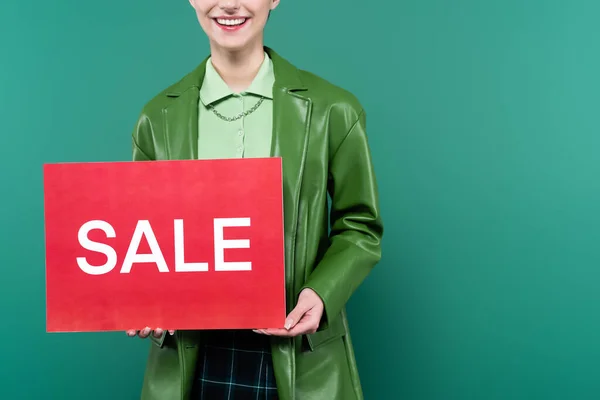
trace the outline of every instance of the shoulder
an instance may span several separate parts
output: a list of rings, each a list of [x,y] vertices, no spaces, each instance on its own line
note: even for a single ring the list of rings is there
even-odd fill
[[[141,112],[142,116],[153,117],[160,113],[174,101],[181,96],[187,91],[194,88],[199,90],[203,73],[205,69],[205,62],[202,63],[182,77],[159,92],[153,95],[143,106]]]
[[[339,109],[348,111],[358,114],[362,111],[362,107],[356,96],[349,91],[312,72],[300,68],[273,50],[267,47],[267,52],[271,57],[275,70],[275,76],[276,82],[281,79],[280,84],[285,87],[291,87],[295,89],[300,89],[297,94],[310,100],[314,109],[326,110],[335,110]]]
[[[356,96],[348,90],[329,81],[314,73],[304,70],[298,69],[300,78],[307,89],[303,95],[309,98],[316,106],[329,108],[332,111],[338,111],[349,112],[358,118],[359,115],[364,112],[362,105]]]
[[[310,99],[312,106],[312,118],[327,122],[322,125],[327,133],[329,152],[332,155],[337,154],[339,149],[351,132],[356,132],[356,135],[366,135],[366,117],[364,109],[361,103],[353,93],[311,72],[298,69],[299,77],[303,84],[306,90],[300,93],[302,97]]]
[[[298,70],[300,77],[306,89],[301,95],[309,99],[312,104],[312,116],[326,121],[327,136],[330,148],[330,154],[335,154],[340,146],[352,131],[356,131],[362,135],[366,135],[365,127],[366,123],[366,115],[363,107],[361,103],[355,95],[346,89],[339,86],[313,73],[303,70]],[[359,129],[355,129],[358,125]]]
[[[192,95],[192,89],[197,88],[199,75],[204,71],[204,62],[175,82],[154,95],[143,105],[139,113],[133,132],[133,139],[135,144],[144,151],[148,158],[156,158],[154,147],[155,147],[157,138],[164,137],[163,127],[164,110],[176,102],[178,98]]]

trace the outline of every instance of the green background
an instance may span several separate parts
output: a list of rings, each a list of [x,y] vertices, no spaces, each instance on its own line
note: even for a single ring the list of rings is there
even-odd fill
[[[527,399],[600,399],[600,158],[599,113],[600,95],[600,2],[579,0],[407,0],[379,2],[352,0],[284,0],[269,22],[266,42],[290,61],[354,92],[365,106],[386,227],[383,261],[351,300],[349,310],[366,399],[462,400]],[[189,71],[207,54],[208,47],[187,0],[21,1],[0,1],[0,188],[0,269],[1,339],[0,362],[0,399],[136,399],[139,394],[148,343],[120,334],[45,334],[42,164],[51,162],[126,160],[130,158],[130,134],[141,107],[151,96]]]

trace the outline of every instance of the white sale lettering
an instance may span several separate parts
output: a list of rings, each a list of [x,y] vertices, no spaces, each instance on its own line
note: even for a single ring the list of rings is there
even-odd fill
[[[138,221],[121,268],[120,273],[130,273],[134,263],[150,263],[155,264],[161,273],[169,272],[169,269],[153,230],[148,219]],[[252,265],[250,261],[242,262],[225,262],[224,257],[225,249],[250,249],[250,239],[224,240],[224,227],[247,227],[251,226],[250,218],[213,218],[214,233],[215,271],[252,271]],[[117,253],[110,245],[93,241],[89,239],[88,235],[91,230],[98,229],[103,231],[108,238],[116,238],[116,233],[114,229],[108,222],[100,220],[93,220],[82,225],[78,233],[78,241],[83,248],[106,255],[108,260],[104,265],[94,266],[88,263],[86,257],[77,257],[77,264],[82,271],[91,275],[102,275],[110,272],[117,266]],[[175,219],[174,227],[175,272],[207,272],[209,268],[208,262],[185,262],[184,239],[184,229],[183,220]],[[147,239],[150,249],[150,254],[139,254],[138,249],[143,236]]]
[[[214,235],[215,257],[215,271],[247,271],[251,270],[251,262],[224,262],[224,249],[241,248],[250,248],[250,243],[248,239],[230,240],[226,240],[223,238],[224,234],[223,233],[224,227],[250,227],[250,218],[223,218],[223,219],[214,219]]]
[[[105,232],[107,238],[115,238],[116,234],[114,229],[108,222],[98,220],[86,222],[80,229],[78,233],[78,239],[81,246],[89,250],[105,254],[108,259],[106,264],[102,266],[93,266],[88,263],[85,257],[78,257],[77,262],[80,268],[86,273],[92,275],[101,275],[109,272],[116,266],[117,260],[117,255],[114,249],[108,245],[91,241],[88,237],[89,232],[94,229],[99,229]]]
[[[150,224],[146,219],[141,221],[138,221],[121,269],[120,273],[130,273],[133,263],[154,263],[157,265],[159,272],[169,272],[168,267],[156,238]],[[143,235],[145,236],[151,250],[151,254],[138,254],[137,251]]]
[[[204,262],[196,263],[186,263],[184,260],[184,239],[183,220],[174,220],[175,251],[175,272],[204,272],[208,271],[208,263]]]

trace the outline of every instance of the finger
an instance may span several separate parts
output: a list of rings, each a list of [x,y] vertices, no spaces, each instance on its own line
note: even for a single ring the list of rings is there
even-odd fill
[[[316,315],[305,314],[305,316],[291,329],[267,329],[266,332],[271,335],[275,336],[292,337],[298,336],[304,334],[311,334],[317,331],[319,325],[319,321]]]
[[[151,330],[148,326],[141,331],[139,333],[139,337],[144,338],[148,337],[151,331]]]
[[[172,335],[174,335],[175,331],[176,330],[169,330],[169,334]]]
[[[156,338],[160,338],[162,335],[164,331],[160,328],[156,328],[153,333],[153,336]]]
[[[311,319],[304,319],[298,323],[295,327],[288,331],[292,337],[300,335],[311,334],[315,333],[318,328],[318,321]]]
[[[265,329],[256,329],[258,330],[254,330],[252,331],[258,334],[261,334],[270,336],[271,334]]]
[[[291,332],[284,328],[273,328],[265,330],[266,334],[273,336],[284,337],[291,337],[290,333]]]
[[[316,330],[316,324],[310,324],[301,322],[289,330],[285,329],[271,329],[267,330],[269,335],[285,337],[295,337],[301,335],[314,333]]]
[[[136,336],[137,332],[136,330],[127,330],[126,332],[127,336],[132,337]]]
[[[314,305],[312,305],[306,301],[301,301],[297,305],[290,313],[286,319],[285,323],[284,328],[288,330],[292,329],[303,317],[307,312],[311,310]]]

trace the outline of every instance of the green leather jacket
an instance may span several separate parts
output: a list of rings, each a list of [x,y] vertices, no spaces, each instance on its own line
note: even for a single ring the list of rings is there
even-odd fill
[[[353,95],[310,73],[298,69],[270,49],[265,48],[273,62],[275,77],[273,92],[273,136],[271,154],[283,159],[284,217],[287,309],[292,310],[302,289],[311,287],[322,299],[326,310],[317,333],[291,338],[271,337],[274,368],[280,400],[359,400],[363,397],[344,305],[381,257],[381,241],[383,228],[379,209],[377,187],[365,130],[365,112]],[[199,89],[203,79],[206,60],[178,82],[156,96],[143,108],[133,133],[133,157],[135,161],[197,159]],[[189,398],[203,332],[193,331],[178,331],[174,336],[166,335],[159,339],[152,339],[142,392],[142,400],[185,400]],[[330,215],[327,206],[328,192],[331,197]]]

